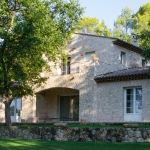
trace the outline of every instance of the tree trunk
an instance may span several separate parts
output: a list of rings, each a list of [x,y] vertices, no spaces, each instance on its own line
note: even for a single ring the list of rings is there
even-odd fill
[[[4,105],[5,103],[5,122],[8,128],[9,133],[9,137],[12,138],[12,127],[10,113],[10,103],[7,101],[5,101]]]

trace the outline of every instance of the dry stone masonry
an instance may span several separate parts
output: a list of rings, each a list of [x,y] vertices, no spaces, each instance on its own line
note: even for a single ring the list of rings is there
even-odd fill
[[[150,142],[150,128],[145,129],[131,128],[81,128],[73,127],[75,128],[59,127],[51,127],[53,128],[47,127],[44,128],[40,127],[26,127],[28,128],[22,127],[13,127],[13,136],[14,138],[31,139],[47,140],[62,141],[72,141],[76,142],[80,141],[85,142],[130,142]],[[8,131],[6,127],[1,127],[0,130],[0,138],[8,138]]]

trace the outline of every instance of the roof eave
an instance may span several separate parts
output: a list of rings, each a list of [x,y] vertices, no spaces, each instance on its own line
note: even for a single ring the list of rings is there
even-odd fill
[[[113,44],[117,45],[130,50],[137,53],[142,54],[143,52],[143,50],[142,49],[138,47],[133,45],[121,40],[117,39],[114,41],[113,40]]]
[[[112,82],[124,81],[135,80],[150,79],[150,75],[146,74],[141,74],[143,75],[139,75],[129,76],[131,75],[125,76],[120,76],[112,77],[100,78],[94,79],[97,83]]]

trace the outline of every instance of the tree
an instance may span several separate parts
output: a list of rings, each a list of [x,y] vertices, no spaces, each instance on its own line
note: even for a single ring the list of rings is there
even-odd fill
[[[145,30],[144,28],[140,33],[139,37],[142,44],[142,48],[144,49],[143,54],[143,56],[147,59],[145,60],[150,60],[150,22]]]
[[[87,31],[87,33],[91,33],[99,35],[107,36],[111,36],[111,30],[109,29],[108,28],[105,24],[104,21],[100,22],[97,18],[84,17],[83,19],[80,19],[77,27],[77,32],[82,32],[82,30],[84,27]]]
[[[145,33],[145,31],[149,32],[150,30],[148,23],[149,23],[150,19],[150,2],[147,3],[140,7],[138,11],[133,16],[133,29],[135,30],[133,30],[136,34],[137,32],[137,35],[141,36],[142,34],[142,40],[140,37],[139,42],[140,48],[141,46],[144,50],[146,45],[147,45],[146,43],[148,42],[147,39],[144,38],[144,34],[147,37]]]
[[[71,33],[73,32],[79,19],[83,11],[79,4],[77,0],[71,0],[67,2],[60,0],[1,0],[0,13],[0,78],[0,93],[3,97],[3,102],[5,106],[5,122],[8,127],[9,131],[9,136],[12,137],[11,121],[10,116],[10,104],[14,98],[33,94],[33,87],[45,81],[39,74],[44,70],[48,70],[50,69],[47,63],[43,60],[42,56],[44,53],[48,60],[56,62],[59,58],[65,57],[63,50],[70,38]]]
[[[122,9],[121,14],[114,23],[114,25],[113,36],[120,39],[125,41],[130,42],[131,40],[129,33],[129,32],[132,28],[132,18],[133,12],[129,7],[125,7],[127,8]]]

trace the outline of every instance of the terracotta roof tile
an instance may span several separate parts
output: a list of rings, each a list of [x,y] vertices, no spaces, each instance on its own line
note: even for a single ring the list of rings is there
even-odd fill
[[[120,81],[131,80],[146,79],[150,78],[149,71],[150,67],[138,67],[134,68],[130,68],[117,71],[111,72],[104,74],[100,74],[102,75],[95,76],[94,80],[99,83],[100,82],[107,82]]]

